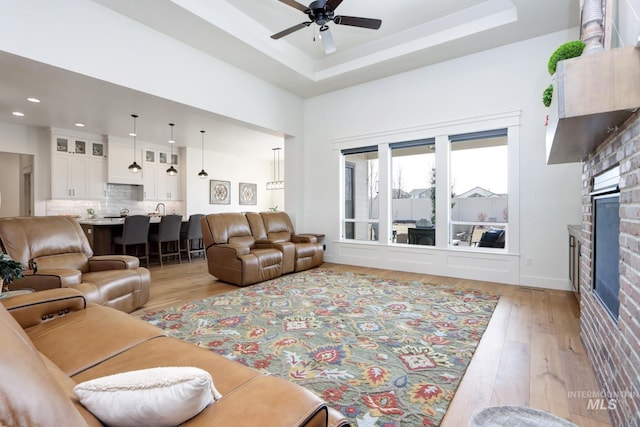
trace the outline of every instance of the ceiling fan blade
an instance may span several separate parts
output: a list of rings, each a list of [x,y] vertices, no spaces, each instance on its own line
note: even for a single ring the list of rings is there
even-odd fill
[[[335,16],[334,20],[335,24],[344,25],[359,27],[378,30],[383,22],[379,19],[375,19],[358,17],[344,16]]]
[[[336,8],[341,4],[343,0],[328,0],[326,4],[326,7],[331,10],[335,11]]]
[[[320,31],[320,35],[323,45],[325,54],[332,53],[336,51],[336,46],[329,27],[328,26],[324,28],[326,29]]]
[[[278,39],[301,29],[307,27],[312,23],[310,22],[304,22],[284,30],[271,36],[272,39]]]
[[[279,1],[299,10],[305,13],[308,9],[308,7],[294,0],[279,0]]]

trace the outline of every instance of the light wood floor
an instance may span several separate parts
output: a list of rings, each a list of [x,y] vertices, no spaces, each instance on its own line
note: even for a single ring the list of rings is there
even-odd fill
[[[580,392],[594,392],[599,390],[594,374],[579,336],[579,306],[573,294],[569,292],[536,289],[485,282],[325,263],[321,268],[370,274],[402,280],[418,280],[497,292],[501,294],[499,303],[442,423],[442,427],[465,427],[471,415],[481,408],[499,405],[522,405],[545,410],[571,421],[581,427],[611,426],[608,411],[588,409],[587,398],[573,397]],[[152,284],[150,301],[141,309],[131,314],[136,315],[233,290],[238,288],[218,281],[208,273],[206,263],[201,259],[195,259],[192,263],[173,264],[162,267],[151,267]]]

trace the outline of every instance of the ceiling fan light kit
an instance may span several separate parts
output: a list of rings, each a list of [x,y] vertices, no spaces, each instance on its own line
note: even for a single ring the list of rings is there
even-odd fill
[[[314,23],[320,27],[320,33],[325,53],[329,54],[336,50],[336,46],[328,24],[330,22],[340,25],[345,25],[376,30],[380,28],[382,22],[380,19],[335,15],[335,9],[341,4],[343,0],[315,0],[307,7],[294,0],[279,0],[286,4],[301,11],[307,15],[310,21],[306,21],[284,30],[271,36],[272,39],[279,39]]]
[[[327,54],[332,53],[336,51],[336,47],[335,42],[331,33],[330,29],[326,24],[320,28],[320,37],[322,41],[325,53]]]

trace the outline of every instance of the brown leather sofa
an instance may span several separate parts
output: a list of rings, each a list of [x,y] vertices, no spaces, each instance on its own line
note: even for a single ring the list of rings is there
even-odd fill
[[[36,291],[65,287],[75,288],[83,293],[88,301],[118,309],[127,312],[131,312],[145,304],[149,300],[150,275],[148,270],[139,266],[139,260],[134,256],[117,255],[93,256],[93,252],[81,227],[75,219],[64,216],[43,216],[39,217],[24,217],[0,218],[0,249],[15,260],[23,264],[25,271],[25,277],[13,283],[11,289],[32,289]]]
[[[73,389],[78,383],[118,373],[149,368],[190,366],[203,369],[212,375],[215,387],[222,394],[221,398],[181,425],[190,427],[201,426],[250,426],[273,427],[296,426],[321,427],[350,425],[340,413],[327,407],[321,399],[308,390],[288,381],[264,374],[202,348],[164,335],[163,331],[150,324],[114,309],[94,304],[87,304],[84,296],[78,290],[62,288],[4,299],[0,305],[0,387],[0,426],[102,426],[102,422],[84,407],[74,395]]]
[[[261,245],[271,245],[279,249],[283,254],[283,273],[297,272],[318,266],[323,263],[323,248],[314,234],[296,234],[289,215],[285,212],[269,211],[258,213],[247,213],[246,215],[250,223],[254,236]]]
[[[271,212],[249,213],[230,213],[208,214],[202,218],[201,224],[209,271],[214,276],[220,280],[241,286],[245,286],[278,277],[283,274],[301,271],[318,266],[323,263],[323,248],[314,235],[296,235],[288,214],[281,212]]]
[[[205,247],[209,272],[220,280],[241,286],[245,286],[278,277],[282,274],[282,253],[269,245],[261,245],[257,243],[245,215],[241,213],[220,213],[205,215],[201,221],[203,240]]]

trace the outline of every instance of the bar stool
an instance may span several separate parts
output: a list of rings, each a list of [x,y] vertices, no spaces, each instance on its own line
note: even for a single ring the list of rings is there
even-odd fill
[[[122,254],[127,254],[127,246],[134,246],[135,250],[134,256],[138,257],[140,260],[145,259],[147,268],[149,265],[149,254],[148,235],[150,220],[149,216],[141,215],[132,215],[125,218],[122,235],[113,237],[112,242],[114,246],[122,246]],[[144,245],[144,256],[138,256],[138,249],[140,245]]]
[[[183,223],[183,226],[181,230],[180,237],[181,242],[184,242],[184,249],[181,250],[187,254],[190,263],[191,261],[191,255],[197,253],[202,253],[204,257],[204,246],[202,243],[202,229],[200,224],[203,214],[191,214],[188,223]],[[194,241],[198,245],[194,247]]]
[[[181,263],[180,243],[180,234],[182,219],[182,215],[167,215],[162,217],[159,225],[158,232],[149,235],[149,241],[153,243],[157,243],[158,254],[161,266],[163,266],[163,258],[177,255],[180,263]],[[170,243],[175,242],[175,251],[170,251]],[[163,252],[163,244],[164,242],[165,252]]]

